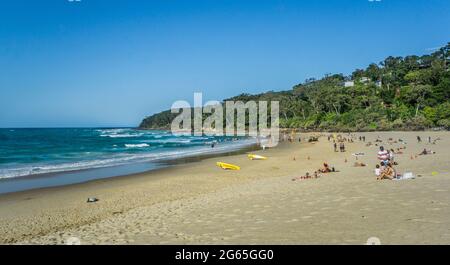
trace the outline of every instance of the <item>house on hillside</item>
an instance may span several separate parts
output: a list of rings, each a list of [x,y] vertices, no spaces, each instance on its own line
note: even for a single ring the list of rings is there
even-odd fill
[[[368,83],[370,80],[370,78],[366,77],[361,77],[359,80],[359,82],[364,83]]]
[[[344,87],[353,87],[355,84],[355,82],[353,81],[345,81],[344,83]]]

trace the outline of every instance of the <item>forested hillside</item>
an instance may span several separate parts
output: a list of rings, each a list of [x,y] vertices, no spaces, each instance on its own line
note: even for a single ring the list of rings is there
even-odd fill
[[[403,130],[419,130],[438,127],[450,129],[450,104],[449,100],[450,90],[450,43],[444,47],[431,54],[421,56],[389,57],[378,64],[371,64],[365,69],[357,69],[349,77],[339,74],[327,75],[321,79],[309,79],[302,83],[294,86],[292,90],[279,92],[269,92],[257,95],[243,94],[226,100],[242,101],[255,100],[278,100],[280,104],[280,126],[287,128],[297,128],[303,130],[344,131]],[[143,119],[140,128],[169,128],[172,120],[177,114],[172,114],[168,110]]]

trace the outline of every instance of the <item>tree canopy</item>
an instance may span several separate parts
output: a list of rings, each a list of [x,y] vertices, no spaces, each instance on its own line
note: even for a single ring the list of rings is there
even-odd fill
[[[243,101],[272,101],[276,100],[280,102],[280,127],[295,128],[303,130],[348,131],[397,130],[420,130],[435,127],[450,129],[450,72],[449,68],[450,56],[450,42],[445,46],[431,54],[421,56],[389,57],[377,64],[372,63],[365,69],[358,69],[348,76],[341,74],[327,75],[319,80],[311,78],[295,86],[291,90],[278,92],[269,92],[255,95],[243,94],[224,100]],[[145,118],[140,125],[141,128],[169,128],[171,122],[176,115],[169,111],[165,111]],[[353,80],[353,85],[345,86],[343,82]]]

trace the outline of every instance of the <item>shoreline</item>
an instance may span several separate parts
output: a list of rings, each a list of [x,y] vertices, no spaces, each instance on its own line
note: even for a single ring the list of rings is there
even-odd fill
[[[145,173],[99,180],[67,186],[0,195],[0,242],[10,244],[64,244],[68,236],[79,236],[84,244],[189,244],[204,243],[227,244],[264,244],[327,243],[350,244],[364,241],[370,236],[379,236],[384,243],[450,243],[450,236],[447,232],[450,218],[450,181],[448,157],[449,132],[398,132],[392,133],[378,132],[374,133],[357,133],[368,137],[367,141],[374,141],[379,134],[386,141],[389,137],[406,139],[408,143],[407,154],[396,156],[400,172],[410,171],[422,177],[409,181],[376,181],[373,175],[376,146],[367,147],[361,142],[349,143],[347,153],[334,153],[332,146],[323,136],[318,143],[281,142],[276,148],[253,152],[270,157],[265,161],[249,161],[245,153],[229,156],[218,156]],[[340,171],[315,180],[292,181],[293,178],[321,167],[323,162],[328,162]],[[424,137],[429,134],[444,139],[437,145],[417,144],[414,140],[417,133]],[[222,161],[241,165],[241,171],[224,171],[216,167],[215,162]],[[437,154],[410,160],[408,155],[420,152],[423,146],[436,150]],[[358,160],[367,163],[369,167],[361,168],[352,167],[355,158],[350,154],[362,151],[367,154]],[[100,201],[90,204],[86,203],[87,197],[97,197]],[[438,175],[432,176],[432,171],[438,171]],[[306,138],[313,134],[300,134]]]
[[[60,187],[68,185],[79,184],[97,180],[128,176],[145,173],[150,173],[153,171],[172,166],[178,164],[182,164],[199,161],[208,158],[240,154],[247,151],[259,150],[255,143],[241,143],[243,144],[232,149],[216,150],[206,150],[206,153],[196,153],[183,155],[179,157],[171,157],[158,159],[150,161],[133,162],[120,165],[116,165],[94,168],[79,169],[57,172],[53,172],[34,174],[24,176],[5,178],[0,178],[0,196],[7,194],[18,192],[45,188]],[[9,185],[11,191],[8,191],[4,184]]]

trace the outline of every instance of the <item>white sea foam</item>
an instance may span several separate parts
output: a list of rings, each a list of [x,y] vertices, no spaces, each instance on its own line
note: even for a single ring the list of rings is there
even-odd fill
[[[140,137],[144,134],[102,134],[99,136],[103,137],[118,138],[129,138],[136,137]]]
[[[101,159],[71,163],[67,163],[47,165],[33,165],[21,167],[7,168],[0,169],[0,179],[5,178],[11,178],[42,174],[63,172],[106,167],[124,165],[137,162],[149,162],[168,159],[173,159],[203,154],[221,153],[236,150],[245,146],[251,145],[255,143],[255,139],[248,139],[233,142],[229,142],[217,145],[213,148],[206,146],[201,146],[178,149],[173,151],[161,150],[161,152],[152,152],[141,154],[122,153],[113,157]],[[127,144],[126,147],[129,148],[135,147],[137,148],[148,147],[148,144]]]
[[[143,143],[144,144],[125,144],[125,147],[130,148],[139,148],[148,147],[151,145],[147,144]]]

